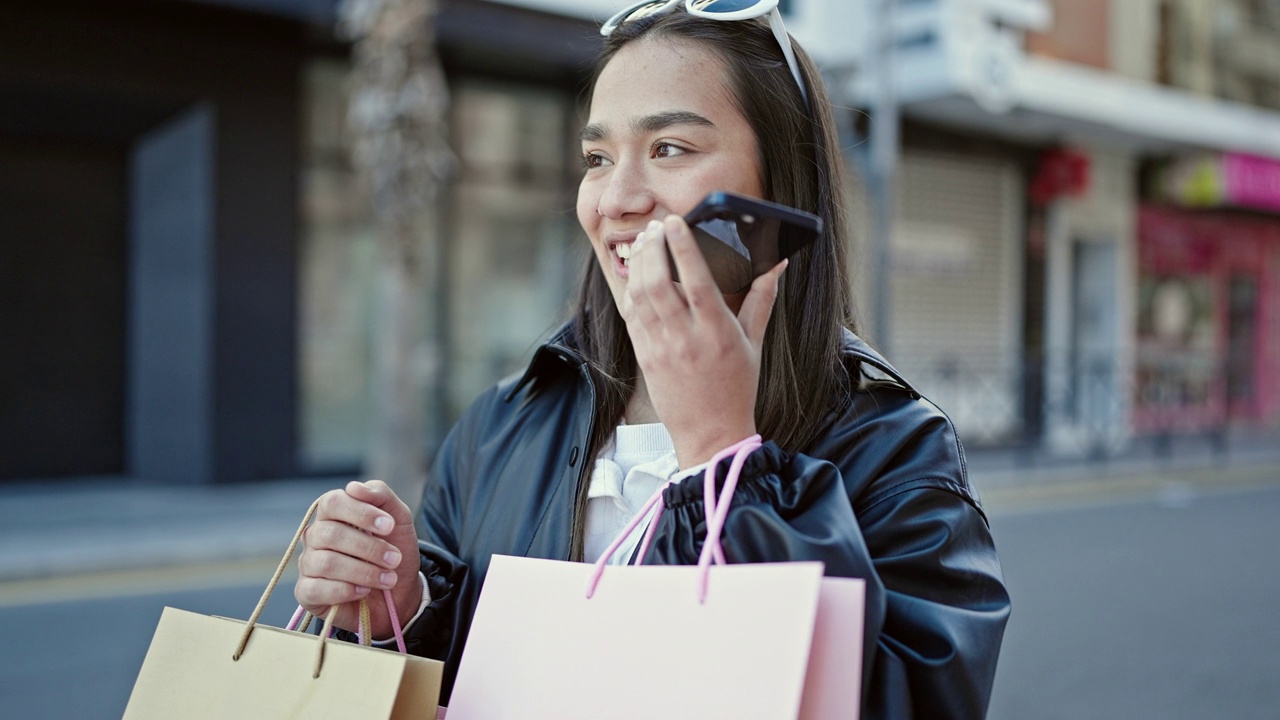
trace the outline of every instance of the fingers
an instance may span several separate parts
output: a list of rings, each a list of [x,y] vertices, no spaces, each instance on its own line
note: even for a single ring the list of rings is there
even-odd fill
[[[684,299],[692,312],[696,313],[722,309],[724,306],[719,289],[705,257],[699,248],[691,230],[683,218],[677,215],[669,215],[662,224],[663,235],[667,249],[675,263],[684,293]]]
[[[781,276],[790,260],[784,259],[767,272],[755,279],[738,313],[739,321],[752,345],[758,348],[762,346],[763,340],[778,292],[778,287]]]
[[[344,605],[369,596],[372,590],[368,587],[356,586],[346,582],[319,578],[300,578],[296,585],[294,594],[297,602],[315,615],[322,616],[334,605]]]
[[[342,574],[341,571],[352,567],[348,565],[336,565],[327,559],[331,555],[340,555],[371,567],[369,572],[388,572],[393,575],[404,559],[402,551],[394,545],[382,539],[368,535],[345,524],[332,521],[320,521],[308,528],[305,534],[305,551],[299,562],[300,571],[305,574],[347,580],[360,584],[372,584],[377,587],[390,587],[394,581],[382,584],[353,575]],[[322,565],[316,556],[327,558]]]
[[[314,523],[304,531],[302,553],[298,560],[299,578],[295,586],[295,596],[301,605],[314,612],[324,612],[328,606],[353,602],[369,595],[371,590],[391,589],[398,605],[413,590],[417,572],[417,541],[410,510],[384,482],[372,481],[365,483],[351,482],[344,489],[331,491],[321,497]],[[339,613],[343,623],[351,621],[348,609]]]
[[[642,235],[630,264],[631,270],[627,290],[635,316],[644,322],[659,322],[665,325],[686,326],[692,313],[709,310],[723,310],[724,304],[707,263],[684,219],[677,215],[670,215],[663,222],[651,221]],[[670,267],[672,260],[676,266],[680,279],[678,286],[672,282]]]
[[[357,521],[344,518],[337,518],[362,529],[380,535],[386,535],[398,526],[413,526],[413,518],[410,509],[394,492],[387,484],[379,480],[371,480],[363,483],[354,481],[348,483],[345,489],[345,496],[357,502],[353,504],[344,503],[338,496],[332,499],[334,509],[343,512],[354,515]],[[326,507],[322,505],[322,514]]]
[[[299,559],[299,571],[301,575],[309,578],[339,582],[359,588],[388,589],[395,587],[398,577],[395,571],[376,564],[370,563],[339,552],[328,550],[314,550],[306,553]]]
[[[667,260],[663,224],[655,220],[650,223],[637,239],[629,265],[630,270],[626,292],[629,299],[634,318],[647,327],[655,328],[661,326],[667,318],[674,317],[674,313],[685,306],[672,283]]]
[[[325,493],[320,499],[316,517],[317,524],[326,521],[337,521],[377,535],[387,535],[397,526],[397,519],[391,514],[365,499],[360,498],[357,494],[372,495],[362,483],[349,483],[346,490],[335,490]]]
[[[300,604],[315,613],[323,613],[330,605],[341,605],[369,596],[371,589],[395,589],[401,578],[397,571],[404,562],[403,552],[385,540],[367,534],[344,523],[327,520],[320,521],[308,528],[304,536],[305,547],[298,561],[299,578],[295,586],[295,596]]]

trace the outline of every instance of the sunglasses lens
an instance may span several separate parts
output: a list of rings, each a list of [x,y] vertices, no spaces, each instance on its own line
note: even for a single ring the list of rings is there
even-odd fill
[[[761,0],[696,0],[692,4],[692,9],[705,13],[732,13],[746,10],[761,4]]]
[[[617,24],[621,24],[626,22],[640,19],[658,12],[665,8],[670,4],[664,0],[654,0],[654,1],[639,5],[633,9],[623,17],[619,19]]]

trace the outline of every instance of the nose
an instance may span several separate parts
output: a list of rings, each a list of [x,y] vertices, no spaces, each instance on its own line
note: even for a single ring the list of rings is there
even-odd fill
[[[610,171],[607,184],[600,198],[598,209],[601,216],[617,220],[635,214],[648,215],[655,206],[655,199],[643,168],[637,163],[624,160],[615,165]]]

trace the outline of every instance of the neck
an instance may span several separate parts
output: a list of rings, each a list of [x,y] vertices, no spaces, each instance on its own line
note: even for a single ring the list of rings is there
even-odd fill
[[[628,402],[624,415],[625,422],[630,425],[635,425],[661,422],[651,403],[643,375],[638,374],[635,391]]]

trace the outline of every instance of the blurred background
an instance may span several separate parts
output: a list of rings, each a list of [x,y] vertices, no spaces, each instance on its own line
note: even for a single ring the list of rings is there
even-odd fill
[[[406,443],[419,471],[463,408],[487,386],[515,369],[560,321],[588,250],[572,209],[580,172],[576,140],[599,23],[621,7],[615,0],[43,0],[0,7],[0,423],[0,692],[18,717],[119,717],[162,605],[245,618],[309,500],[376,466],[389,386],[415,417]],[[779,6],[790,31],[822,67],[844,128],[855,230],[852,274],[863,334],[953,418],[969,453],[971,479],[986,499],[1014,602],[991,718],[1280,718],[1280,574],[1280,21],[1279,0],[783,0]],[[379,136],[373,67],[404,67],[401,77],[437,78],[430,123]],[[387,380],[388,267],[414,267],[400,376]],[[411,157],[437,137],[440,162],[389,192],[368,157]],[[369,16],[415,6],[419,23],[379,29]],[[284,589],[267,614],[282,625],[293,607]],[[390,154],[352,152],[381,138]]]

